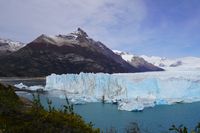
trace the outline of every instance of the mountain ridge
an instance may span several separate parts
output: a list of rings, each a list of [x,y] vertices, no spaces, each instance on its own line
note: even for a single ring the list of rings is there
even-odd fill
[[[126,61],[133,66],[137,68],[139,68],[143,70],[144,72],[147,71],[161,71],[165,70],[161,68],[150,63],[141,57],[136,55],[131,54],[126,52],[123,52],[118,50],[114,50],[112,51],[119,55]]]
[[[190,70],[199,69],[200,71],[200,59],[199,57],[195,57],[191,56],[179,58],[171,59],[165,57],[151,56],[142,55],[141,57],[145,59],[147,61],[155,65],[156,66],[160,67],[166,70]]]
[[[77,32],[66,35],[48,36],[43,34],[22,48],[12,53],[7,56],[2,56],[0,59],[1,66],[0,67],[0,76],[16,76],[27,77],[46,76],[52,73],[60,74],[67,73],[93,72],[95,73],[99,72],[110,73],[123,73],[136,72],[140,72],[141,70],[132,66],[121,58],[121,57],[117,55],[108,48],[102,43],[98,41],[94,41],[93,39],[89,38],[85,32],[79,28]]]

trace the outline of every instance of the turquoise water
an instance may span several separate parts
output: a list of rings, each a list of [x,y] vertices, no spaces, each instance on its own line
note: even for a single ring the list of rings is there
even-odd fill
[[[94,126],[99,128],[104,131],[109,128],[114,127],[117,129],[118,133],[122,133],[126,130],[124,130],[130,122],[137,122],[142,133],[167,133],[172,124],[174,124],[178,126],[182,124],[186,126],[190,129],[194,128],[200,120],[200,102],[194,102],[196,103],[184,104],[166,105],[158,106],[151,108],[145,108],[145,110],[141,112],[135,112],[121,111],[117,109],[117,105],[110,104],[94,103],[90,103],[82,105],[76,105],[74,106],[75,112],[79,114],[88,122],[93,122]],[[41,95],[41,100],[42,102],[46,107],[47,103],[47,98],[48,96],[53,102],[53,106],[58,107],[56,108],[61,108],[62,105],[65,104],[65,100],[53,97],[50,97],[47,95]],[[15,84],[20,83],[22,82],[27,85],[43,85],[45,84],[45,80],[24,81],[20,80],[17,80],[13,81],[8,81],[4,83]],[[18,94],[31,99],[32,95],[25,93],[20,93]]]
[[[137,122],[141,131],[144,133],[167,133],[172,124],[174,124],[178,126],[182,124],[186,126],[190,129],[195,127],[198,122],[200,122],[200,102],[196,102],[196,103],[185,104],[167,105],[157,106],[153,108],[146,108],[144,111],[140,112],[135,112],[121,111],[117,109],[117,105],[110,104],[94,103],[90,103],[82,105],[75,105],[74,108],[75,112],[79,114],[88,122],[93,122],[94,126],[99,128],[104,131],[112,127],[115,127],[119,133],[124,133],[125,129],[130,122]],[[42,103],[46,106],[46,101],[47,97],[51,99],[53,102],[53,106],[60,108],[64,103],[65,105],[65,100],[53,97],[49,97],[48,95],[41,95],[41,99]],[[18,94],[26,97],[30,99],[31,97],[30,93],[29,95],[25,93],[22,93]]]

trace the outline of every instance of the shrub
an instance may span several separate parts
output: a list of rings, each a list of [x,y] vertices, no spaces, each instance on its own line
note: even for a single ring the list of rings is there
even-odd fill
[[[39,95],[35,96],[34,94],[33,102],[32,106],[27,108],[21,101],[20,99],[15,93],[12,87],[11,86],[7,87],[0,84],[0,133],[81,133],[99,133],[100,131],[99,129],[95,129],[93,128],[91,123],[85,123],[85,121],[77,114],[73,112],[73,105],[70,105],[68,100],[66,97],[67,104],[65,105],[63,110],[58,110],[52,107],[52,103],[49,99],[48,102],[49,107],[50,108],[46,109],[41,105]]]
[[[188,128],[182,125],[181,125],[178,127],[177,127],[174,125],[171,126],[173,127],[169,128],[169,130],[174,132],[177,133],[189,133],[188,129]],[[190,133],[200,133],[200,123],[198,123],[194,130],[193,129]]]

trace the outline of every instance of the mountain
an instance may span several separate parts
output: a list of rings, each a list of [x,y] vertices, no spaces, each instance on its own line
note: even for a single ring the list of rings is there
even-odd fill
[[[169,59],[164,57],[152,56],[141,55],[140,57],[144,58],[145,60],[155,65],[155,66],[164,67],[169,67],[174,64],[175,65],[176,64],[176,60]],[[177,67],[179,65],[177,62]]]
[[[163,71],[163,69],[158,67],[159,66],[156,66],[148,62],[141,57],[131,54],[129,54],[129,53],[116,50],[113,50],[113,52],[114,52],[122,57],[123,59],[136,68],[137,68],[143,71]]]
[[[95,73],[99,72],[110,73],[121,73],[136,72],[140,72],[144,70],[135,67],[131,65],[125,61],[118,55],[117,55],[102,43],[94,40],[89,37],[86,32],[79,28],[74,32],[67,35],[58,35],[54,36],[42,35],[37,38],[22,48],[6,56],[0,57],[0,64],[1,62],[0,71],[0,76],[26,76],[30,77],[41,76],[46,76],[52,73],[60,74],[67,73],[93,72]]]
[[[0,55],[8,54],[12,52],[16,51],[25,46],[25,44],[20,42],[13,41],[8,39],[4,39],[0,38]]]
[[[167,70],[198,70],[196,69],[200,70],[200,58],[196,57],[187,57],[172,59],[165,58],[154,56],[150,56],[150,57],[145,55],[141,55],[143,56],[139,56],[145,59],[147,61],[155,65],[156,66],[160,67]]]

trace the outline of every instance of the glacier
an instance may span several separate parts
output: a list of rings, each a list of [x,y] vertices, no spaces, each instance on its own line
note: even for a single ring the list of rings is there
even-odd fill
[[[114,74],[108,74],[100,73],[96,74],[92,73],[68,74],[64,74],[60,75],[52,74],[46,77],[46,86],[43,88],[48,91],[51,95],[62,98],[68,97],[71,102],[75,104],[82,104],[90,102],[97,102],[116,103],[119,110],[134,111],[140,111],[148,107],[153,107],[157,105],[168,105],[178,103],[188,103],[198,101],[200,101],[200,72],[196,71],[167,71],[163,72],[150,72],[144,73]]]

